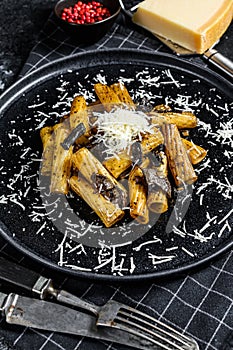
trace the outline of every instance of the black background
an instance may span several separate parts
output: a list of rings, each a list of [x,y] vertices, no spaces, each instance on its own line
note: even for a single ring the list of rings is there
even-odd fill
[[[1,0],[0,3],[0,93],[12,84],[16,79],[33,46],[34,46],[37,41],[38,35],[52,10],[56,0]]]

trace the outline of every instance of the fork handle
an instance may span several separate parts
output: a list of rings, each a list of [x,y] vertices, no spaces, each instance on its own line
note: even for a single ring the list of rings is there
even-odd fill
[[[208,49],[203,55],[207,60],[218,68],[223,72],[229,76],[232,80],[233,78],[233,62],[229,59],[214,49]]]
[[[99,307],[96,305],[90,302],[88,302],[68,292],[64,290],[58,290],[56,293],[56,300],[60,302],[69,305],[74,306],[82,310],[83,310],[87,311],[96,316],[98,316],[99,311]]]

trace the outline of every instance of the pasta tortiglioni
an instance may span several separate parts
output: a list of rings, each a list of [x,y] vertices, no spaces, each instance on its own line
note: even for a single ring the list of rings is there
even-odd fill
[[[93,86],[96,94],[96,101],[88,104],[83,95],[77,95],[72,101],[69,115],[62,118],[64,120],[53,126],[46,126],[39,130],[43,146],[43,159],[41,167],[41,175],[50,177],[50,192],[60,193],[66,195],[71,191],[87,203],[90,208],[94,211],[106,227],[111,227],[122,220],[127,215],[144,225],[150,221],[150,216],[163,213],[168,210],[173,188],[179,192],[184,186],[193,184],[197,179],[193,165],[197,164],[206,157],[207,151],[190,140],[181,137],[180,130],[197,127],[197,119],[195,115],[189,112],[174,113],[170,106],[160,105],[156,106],[149,112],[143,112],[131,97],[125,85],[118,81],[109,85],[98,83]]]

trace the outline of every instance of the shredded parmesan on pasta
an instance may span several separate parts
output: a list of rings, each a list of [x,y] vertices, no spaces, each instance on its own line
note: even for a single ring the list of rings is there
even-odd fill
[[[96,142],[103,142],[105,147],[105,152],[109,156],[116,155],[123,150],[129,150],[129,148],[134,142],[137,137],[141,141],[141,134],[143,133],[152,132],[152,127],[149,123],[150,117],[143,112],[118,108],[108,112],[100,113],[95,111],[93,115],[98,117],[94,125],[97,126],[98,131],[96,135]]]

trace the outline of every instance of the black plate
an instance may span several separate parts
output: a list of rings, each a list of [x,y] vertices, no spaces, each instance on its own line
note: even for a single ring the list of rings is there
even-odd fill
[[[232,170],[232,100],[233,92],[232,87],[226,80],[206,69],[168,55],[130,50],[107,50],[109,51],[90,52],[59,60],[43,67],[18,82],[2,96],[1,105],[0,133],[1,137],[1,193],[0,202],[1,234],[12,244],[25,253],[45,264],[67,273],[85,277],[121,280],[167,276],[193,268],[229,249],[232,245],[231,231],[232,221]],[[191,132],[192,140],[207,149],[208,158],[196,168],[198,180],[194,187],[190,204],[181,225],[173,222],[175,229],[171,230],[172,205],[167,213],[160,216],[150,229],[125,222],[118,231],[118,243],[110,247],[106,235],[101,236],[101,224],[96,217],[83,202],[73,198],[54,198],[54,203],[49,203],[46,209],[39,182],[38,172],[41,158],[41,146],[39,131],[42,126],[54,124],[61,116],[69,111],[69,104],[75,94],[85,94],[89,102],[94,99],[93,84],[98,81],[109,84],[120,80],[124,82],[135,101],[145,106],[167,103],[175,110],[186,109],[193,110],[200,120],[200,126]],[[80,217],[73,226],[67,216],[73,205],[79,208]],[[82,244],[85,231],[85,237],[98,237],[97,242],[101,241],[99,248]],[[55,210],[60,219],[61,227],[51,219]],[[134,241],[127,243],[127,232]],[[181,202],[184,206],[187,199],[183,198]],[[122,242],[119,238],[119,231],[122,235]],[[145,233],[139,237],[140,230]],[[62,207],[56,204],[62,202]],[[95,226],[89,226],[93,221]]]

